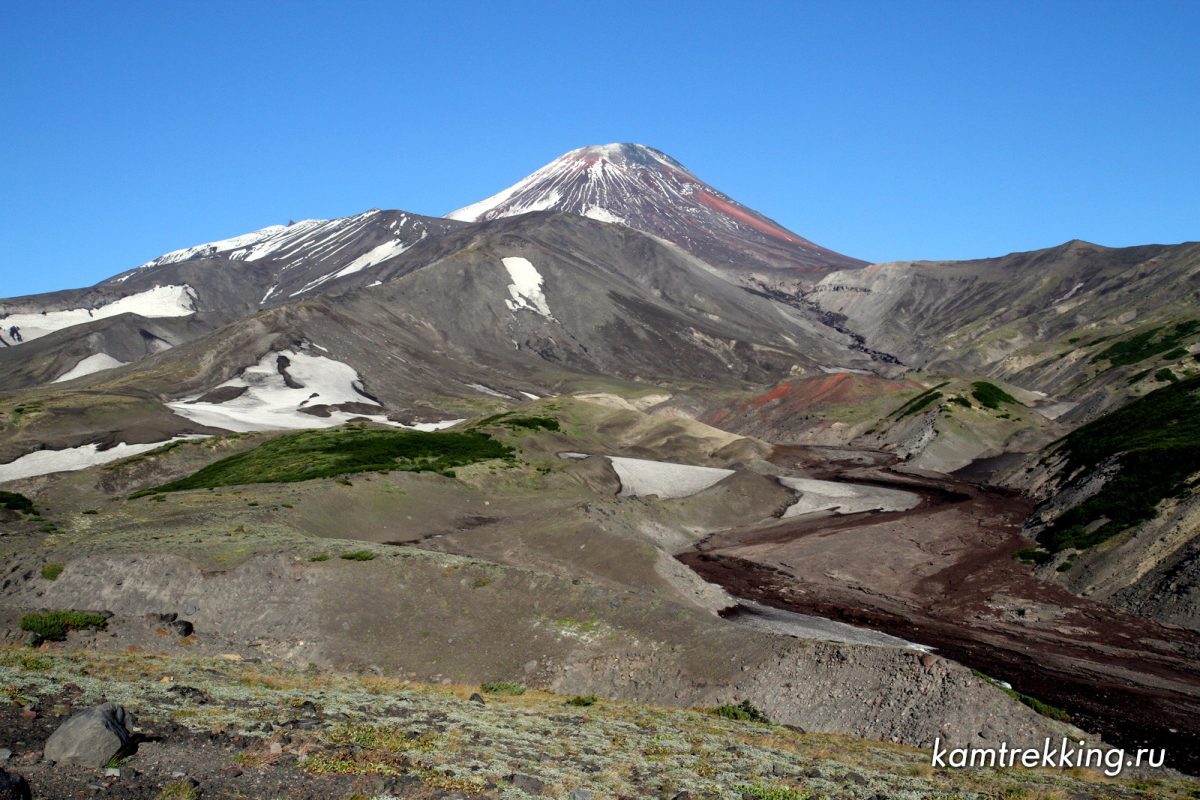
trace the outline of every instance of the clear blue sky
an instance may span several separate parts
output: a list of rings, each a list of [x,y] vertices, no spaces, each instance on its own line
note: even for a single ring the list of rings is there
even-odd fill
[[[1113,246],[1200,238],[1200,2],[473,3],[206,2],[4,3],[0,9],[1,296],[90,284],[168,250],[299,218],[343,216],[377,206],[437,215],[489,195],[574,146],[619,141],[645,142],[671,154],[708,182],[816,242],[864,259],[969,258],[1049,246],[1077,237]]]

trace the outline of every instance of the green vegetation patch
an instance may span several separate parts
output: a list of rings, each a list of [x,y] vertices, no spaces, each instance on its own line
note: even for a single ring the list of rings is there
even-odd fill
[[[1153,356],[1176,351],[1187,338],[1200,331],[1200,320],[1190,320],[1178,323],[1171,327],[1163,327],[1146,330],[1111,345],[1091,358],[1092,363],[1107,359],[1112,367],[1134,364]]]
[[[1168,497],[1183,497],[1195,490],[1191,477],[1200,471],[1200,375],[1166,386],[1075,430],[1059,441],[1066,458],[1067,475],[1091,470],[1109,459],[1115,459],[1120,470],[1097,494],[1065,513],[1038,535],[1038,542],[1051,553],[1070,548],[1085,549],[1101,543],[1124,530],[1156,516],[1158,504]]]
[[[993,410],[999,409],[1004,404],[1021,405],[1016,399],[1001,388],[989,382],[983,381],[972,382],[972,397],[982,405]]]
[[[1164,367],[1155,372],[1155,377],[1156,381],[1174,383],[1180,379],[1169,369]]]
[[[729,719],[767,724],[771,724],[769,718],[746,699],[737,704],[724,704],[711,710],[716,715]]]
[[[553,417],[528,415],[518,415],[510,413],[503,413],[487,417],[476,423],[473,427],[479,427],[487,425],[497,425],[515,429],[559,431],[561,427],[559,421]]]
[[[943,395],[937,390],[947,385],[948,381],[930,388],[912,398],[891,414],[897,418],[897,420],[916,413],[938,399]]]
[[[57,579],[60,576],[64,569],[64,565],[60,563],[46,563],[41,568],[41,575],[44,579],[52,581]]]
[[[361,549],[340,554],[340,559],[355,561],[369,561],[375,559],[376,555],[372,550]]]
[[[7,491],[0,491],[0,508],[19,512],[32,515],[36,513],[35,508],[31,500],[21,494]]]
[[[1034,548],[1026,548],[1015,553],[1015,558],[1025,563],[1039,565],[1043,565],[1050,562],[1053,558],[1053,554],[1041,547]]]
[[[488,694],[515,696],[523,695],[526,691],[526,687],[522,685],[508,682],[489,682],[481,685],[481,692]]]
[[[50,641],[65,641],[68,630],[101,629],[106,627],[107,619],[99,613],[68,610],[55,610],[43,613],[27,615],[21,618],[20,625],[22,630],[33,632]]]
[[[455,467],[514,455],[511,448],[478,431],[456,432],[428,432],[405,430],[382,430],[350,426],[286,434],[272,439],[248,451],[220,460],[183,479],[134,493],[132,497],[157,493],[260,483],[295,482],[362,472],[391,470],[448,473]]]
[[[808,790],[792,788],[784,786],[767,786],[760,784],[743,784],[736,788],[743,798],[752,798],[756,800],[808,800],[814,796]]]
[[[1043,716],[1065,723],[1069,723],[1073,720],[1066,711],[1008,687],[995,679],[976,669],[971,669],[972,673],[977,677],[993,685],[1014,699],[1020,702]]]

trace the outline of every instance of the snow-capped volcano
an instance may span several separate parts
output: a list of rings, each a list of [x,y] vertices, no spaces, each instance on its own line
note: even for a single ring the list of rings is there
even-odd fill
[[[716,266],[742,271],[762,269],[789,269],[812,272],[860,266],[864,263],[817,245],[704,183],[673,158],[653,148],[636,144],[611,144],[574,149],[497,194],[446,215],[450,219],[477,222],[542,210],[563,211],[634,228],[669,240]]]

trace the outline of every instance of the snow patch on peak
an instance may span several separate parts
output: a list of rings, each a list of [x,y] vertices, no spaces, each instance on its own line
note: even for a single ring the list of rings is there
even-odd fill
[[[583,216],[605,223],[628,225],[625,219],[605,209],[598,206],[588,206],[583,212]]]
[[[514,312],[521,309],[531,310],[549,319],[553,318],[543,291],[544,279],[531,262],[522,257],[506,257],[501,259],[513,283],[507,287],[511,298],[505,300],[507,307]]]

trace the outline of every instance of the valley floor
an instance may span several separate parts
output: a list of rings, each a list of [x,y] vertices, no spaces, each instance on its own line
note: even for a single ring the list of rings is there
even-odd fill
[[[817,615],[870,628],[925,645],[1041,701],[1066,710],[1076,724],[1126,748],[1162,747],[1173,765],[1194,773],[1200,766],[1200,634],[1138,617],[1072,594],[1061,587],[1039,580],[1013,554],[1029,545],[1019,531],[1032,505],[1018,496],[942,476],[917,475],[887,468],[883,454],[835,453],[817,448],[782,448],[775,457],[779,464],[817,477],[883,485],[921,493],[922,504],[909,511],[811,515],[715,534],[680,560],[737,597],[795,612]]]

